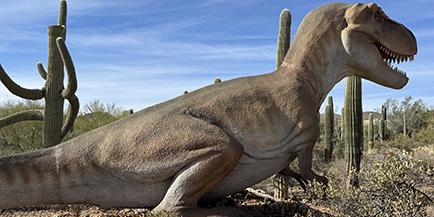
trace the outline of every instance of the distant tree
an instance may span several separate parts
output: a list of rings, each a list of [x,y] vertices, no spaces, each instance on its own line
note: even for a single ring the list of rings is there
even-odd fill
[[[94,99],[84,106],[84,110],[83,113],[85,114],[89,114],[98,112],[107,113],[113,116],[120,116],[123,112],[122,108],[121,108],[117,106],[113,103],[102,103],[100,100]]]
[[[428,125],[429,121],[429,106],[420,99],[416,100],[410,96],[404,98],[401,102],[395,99],[387,99],[383,106],[385,106],[388,111],[388,124],[387,122],[388,129],[391,134],[395,135],[403,133],[404,127],[404,123],[403,118],[405,114],[407,129],[407,135],[411,137],[419,130],[424,128]]]

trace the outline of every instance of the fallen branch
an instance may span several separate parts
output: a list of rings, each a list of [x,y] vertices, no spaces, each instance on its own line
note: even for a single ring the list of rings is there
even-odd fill
[[[255,196],[262,198],[266,200],[270,200],[276,202],[278,202],[281,201],[276,199],[272,196],[267,194],[263,191],[261,190],[257,190],[250,188],[246,188],[245,190],[249,193],[254,195]]]

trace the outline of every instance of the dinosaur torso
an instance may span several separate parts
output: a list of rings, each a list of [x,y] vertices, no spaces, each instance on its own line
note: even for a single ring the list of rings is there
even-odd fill
[[[103,168],[108,172],[122,170],[117,173],[118,178],[128,180],[128,177],[144,185],[159,183],[167,187],[169,181],[178,171],[197,158],[201,157],[202,151],[195,152],[193,147],[187,147],[200,137],[206,135],[195,135],[195,129],[188,121],[199,119],[205,124],[215,125],[222,129],[242,145],[244,154],[234,170],[209,196],[216,197],[239,191],[268,177],[286,167],[295,157],[307,140],[316,140],[317,132],[318,110],[313,103],[312,92],[302,76],[295,71],[291,76],[283,77],[275,73],[265,75],[243,78],[212,85],[138,112],[129,117],[71,140],[61,145],[61,159],[65,160],[64,164],[74,165],[77,159],[73,158],[85,149],[87,153],[83,157],[83,164],[88,164],[87,159],[91,155],[93,166]],[[192,135],[176,134],[179,129],[189,129]],[[160,147],[165,147],[164,161],[161,161],[162,155]],[[238,182],[243,177],[248,178],[248,182],[244,181]],[[64,159],[71,159],[70,163]],[[142,168],[138,172],[135,168]]]

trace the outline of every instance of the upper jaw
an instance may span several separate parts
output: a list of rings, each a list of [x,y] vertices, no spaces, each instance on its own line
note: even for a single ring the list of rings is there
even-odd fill
[[[376,42],[367,42],[364,49],[359,50],[362,55],[358,61],[360,63],[354,69],[354,74],[358,75],[363,78],[367,79],[384,86],[395,89],[401,89],[408,83],[409,79],[406,75],[406,72],[403,71],[392,65],[395,63],[409,61],[413,60],[415,56],[406,56],[400,55],[392,51],[381,44]]]
[[[398,73],[408,79],[405,72],[401,70],[397,67],[392,65],[395,63],[399,64],[405,62],[414,60],[414,55],[404,55],[393,51],[385,46],[379,42],[374,43],[377,49],[380,54],[382,60],[383,60],[386,67],[396,73]]]

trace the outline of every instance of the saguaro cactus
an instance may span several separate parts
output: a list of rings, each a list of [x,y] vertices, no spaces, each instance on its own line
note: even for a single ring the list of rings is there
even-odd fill
[[[371,114],[369,115],[368,130],[368,144],[369,150],[373,150],[374,148],[374,127],[373,114]]]
[[[407,128],[407,124],[406,115],[404,112],[403,117],[403,134],[404,136],[408,136]]]
[[[379,127],[380,135],[380,139],[381,141],[385,141],[387,138],[387,110],[385,106],[382,106],[382,112],[380,122],[380,129]]]
[[[280,28],[278,38],[277,48],[276,55],[276,70],[280,67],[289,49],[290,45],[290,36],[291,16],[290,12],[287,8],[281,11],[280,20]],[[288,188],[289,182],[288,178],[277,173],[274,178],[274,183],[275,187],[274,196],[276,199],[283,200],[288,198]]]
[[[341,132],[340,137],[341,141],[344,141],[345,139],[344,137],[345,133],[344,135],[345,125],[344,117],[345,113],[344,115],[345,108],[342,108],[341,111]]]
[[[363,137],[363,121],[361,91],[361,78],[352,76],[347,79],[347,84],[345,98],[345,135],[346,151],[347,169],[347,173],[349,177],[349,186],[358,186],[358,175],[357,175],[360,170],[360,164],[362,155]]]
[[[79,101],[75,94],[77,87],[77,80],[74,65],[65,43],[66,31],[67,5],[66,0],[60,0],[60,12],[58,20],[58,25],[48,26],[48,67],[46,71],[41,63],[37,63],[37,68],[40,75],[46,82],[42,89],[27,89],[20,86],[11,79],[0,65],[0,80],[10,92],[22,98],[33,100],[45,99],[45,108],[43,112],[34,110],[19,113],[0,119],[0,126],[2,127],[22,121],[33,120],[39,120],[43,121],[43,147],[49,147],[58,144],[65,135],[71,130],[79,109]],[[63,106],[65,98],[70,104],[65,124],[63,122]],[[64,67],[66,67],[68,82],[66,89],[64,86]]]
[[[328,104],[325,109],[325,128],[324,130],[325,134],[324,138],[325,146],[324,151],[325,161],[330,163],[332,159],[332,155],[334,147],[333,141],[334,135],[334,117],[333,104],[333,100],[332,96],[329,96],[328,100]]]
[[[287,9],[283,9],[280,16],[280,28],[278,37],[278,41],[276,55],[276,70],[280,67],[283,62],[286,55],[290,47],[290,37],[291,17],[290,11]]]

